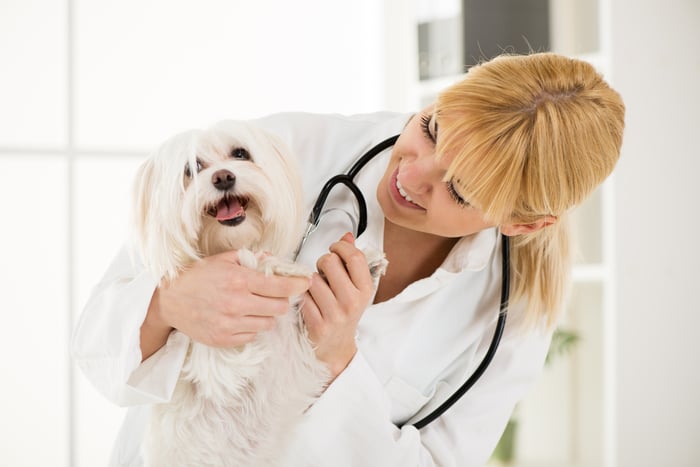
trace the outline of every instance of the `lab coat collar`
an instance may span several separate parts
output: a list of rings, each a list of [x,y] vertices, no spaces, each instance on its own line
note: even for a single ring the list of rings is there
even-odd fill
[[[478,271],[484,269],[491,259],[497,243],[498,233],[498,228],[489,228],[468,236],[461,238],[449,254],[439,269],[449,273],[459,273],[463,271]]]

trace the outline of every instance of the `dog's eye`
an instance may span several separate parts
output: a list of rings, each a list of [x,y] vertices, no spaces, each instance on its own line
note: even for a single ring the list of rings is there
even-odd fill
[[[188,162],[185,166],[184,173],[186,177],[191,178],[192,176],[191,168],[189,163]],[[203,163],[198,159],[196,161],[196,168],[198,174],[203,168]]]
[[[235,159],[245,160],[249,160],[251,159],[250,154],[247,149],[240,147],[236,147],[238,148],[234,148],[231,152],[231,157]]]

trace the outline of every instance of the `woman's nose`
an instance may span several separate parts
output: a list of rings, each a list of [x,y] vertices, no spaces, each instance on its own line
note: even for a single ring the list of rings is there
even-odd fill
[[[434,153],[427,155],[421,155],[408,162],[401,173],[400,181],[404,187],[415,193],[425,193],[432,189],[436,182],[442,180],[439,168],[436,163]]]

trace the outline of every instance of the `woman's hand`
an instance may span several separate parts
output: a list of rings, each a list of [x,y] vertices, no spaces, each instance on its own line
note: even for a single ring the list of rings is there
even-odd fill
[[[271,329],[274,325],[275,317],[285,314],[289,309],[289,297],[301,296],[310,286],[308,278],[272,276],[241,266],[238,262],[237,252],[231,251],[204,258],[196,262],[170,283],[160,285],[153,295],[146,318],[141,328],[141,351],[144,360],[164,345],[171,330],[177,329],[194,340],[215,347],[235,347],[252,341],[259,332]]]
[[[362,251],[355,247],[353,236],[348,233],[330,247],[330,252],[318,259],[317,268],[321,274],[314,274],[309,292],[306,294],[302,311],[310,340],[315,344],[317,357],[328,366],[333,379],[343,371],[357,352],[355,337],[358,323],[374,292],[374,287],[366,259]]]

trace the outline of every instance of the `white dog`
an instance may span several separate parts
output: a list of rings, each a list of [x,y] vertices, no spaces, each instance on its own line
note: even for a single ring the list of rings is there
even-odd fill
[[[296,166],[283,143],[261,130],[239,122],[224,121],[208,129],[183,133],[168,140],[141,166],[136,183],[136,230],[144,264],[157,277],[172,281],[184,267],[202,257],[236,248],[242,265],[278,274],[308,276],[309,270],[279,258],[288,257],[298,242],[302,217],[301,187]],[[290,305],[290,312],[277,320],[275,329],[258,335],[255,341],[237,348],[223,349],[192,342],[178,382],[170,403],[154,405],[144,444],[144,459],[147,466],[230,466],[251,467],[274,466],[284,449],[286,439],[303,413],[321,393],[328,379],[328,369],[317,359],[300,318],[297,305]],[[273,253],[263,260],[259,252]],[[377,273],[383,272],[384,261]]]

